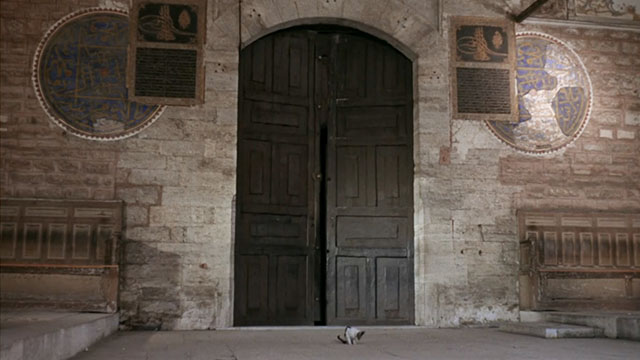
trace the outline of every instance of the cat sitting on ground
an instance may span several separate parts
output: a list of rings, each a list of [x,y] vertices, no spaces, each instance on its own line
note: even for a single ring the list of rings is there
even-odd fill
[[[352,345],[356,344],[358,340],[360,340],[365,333],[365,331],[360,330],[357,328],[349,326],[346,326],[344,333],[344,339],[339,335],[336,337],[344,344],[348,344]]]

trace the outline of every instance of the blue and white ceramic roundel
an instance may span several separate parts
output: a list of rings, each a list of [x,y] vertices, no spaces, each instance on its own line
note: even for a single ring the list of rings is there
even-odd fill
[[[41,41],[35,55],[33,69],[33,81],[38,99],[46,112],[55,123],[70,133],[85,138],[97,140],[117,140],[136,134],[156,120],[163,110],[161,106],[136,103],[128,100],[126,83],[127,51],[129,31],[127,14],[119,10],[94,8],[80,11],[65,17],[52,26]]]
[[[530,32],[516,34],[516,48],[517,54],[516,65],[517,91],[519,106],[519,119],[517,123],[509,123],[493,121],[486,121],[487,126],[503,142],[522,152],[540,154],[556,151],[568,145],[580,136],[588,121],[592,105],[592,89],[588,74],[577,54],[561,41],[545,34]]]

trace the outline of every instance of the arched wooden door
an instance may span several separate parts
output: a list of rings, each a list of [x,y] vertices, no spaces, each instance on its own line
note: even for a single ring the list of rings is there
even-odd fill
[[[413,301],[412,110],[411,61],[386,43],[354,30],[324,27],[291,29],[275,33],[254,42],[241,52],[238,142],[238,183],[235,260],[235,325],[370,324],[412,324],[414,317]]]

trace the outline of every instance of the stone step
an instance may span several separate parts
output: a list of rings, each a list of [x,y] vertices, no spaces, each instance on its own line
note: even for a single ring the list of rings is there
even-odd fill
[[[560,323],[593,327],[604,330],[605,337],[625,339],[640,341],[640,311],[585,311],[579,312],[543,311],[539,312],[533,311],[520,311],[520,317],[522,322],[546,321],[547,322]]]
[[[559,312],[550,312],[544,317],[548,321],[596,327],[603,329],[606,336],[612,338],[617,338],[628,339],[640,341],[640,313],[636,312],[621,312],[581,313]]]
[[[597,328],[549,322],[514,322],[501,325],[499,329],[504,332],[535,336],[549,339],[558,338],[590,338],[603,336],[602,330]]]
[[[88,348],[99,340],[117,331],[119,320],[118,314],[79,313],[67,312],[22,310],[14,311],[3,310],[0,314],[0,360],[21,360],[26,359],[41,360],[58,360],[67,359]]]

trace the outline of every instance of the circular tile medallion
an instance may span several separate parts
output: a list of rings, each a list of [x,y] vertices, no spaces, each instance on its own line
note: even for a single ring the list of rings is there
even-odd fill
[[[494,121],[485,121],[491,132],[508,145],[520,151],[533,154],[542,154],[556,151],[566,146],[578,138],[588,123],[592,105],[592,87],[587,71],[577,54],[563,42],[546,34],[531,32],[524,32],[516,34],[516,49],[517,53],[516,66],[517,91],[519,106],[519,118],[517,123],[509,123]]]
[[[126,77],[129,19],[126,12],[113,9],[93,8],[76,12],[66,16],[54,24],[47,32],[37,48],[33,65],[33,81],[37,96],[46,113],[58,125],[70,133],[85,138],[95,140],[116,140],[132,136],[152,124],[164,110],[163,106],[136,103],[128,100],[126,82]]]

